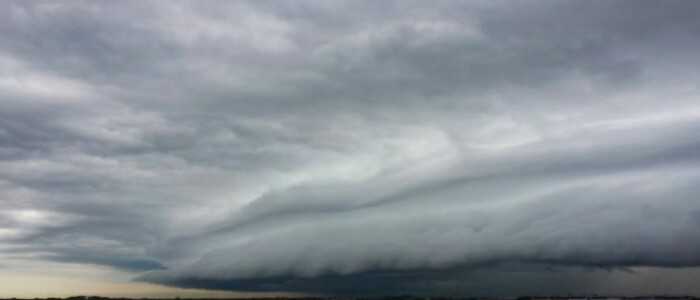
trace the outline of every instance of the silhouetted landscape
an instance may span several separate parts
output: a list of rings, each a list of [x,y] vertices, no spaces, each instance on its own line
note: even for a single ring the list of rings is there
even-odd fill
[[[583,296],[570,295],[566,296],[559,296],[537,297],[524,296],[518,297],[428,297],[406,296],[370,297],[269,297],[247,298],[182,298],[178,297],[170,298],[133,298],[111,297],[89,296],[76,296],[60,298],[53,297],[49,298],[0,298],[0,300],[340,300],[338,299],[347,300],[699,300],[700,297],[690,296],[670,296],[666,295],[642,296]]]

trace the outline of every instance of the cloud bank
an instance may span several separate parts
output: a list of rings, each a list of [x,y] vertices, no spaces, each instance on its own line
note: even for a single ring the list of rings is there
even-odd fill
[[[692,274],[700,264],[700,111],[699,94],[700,5],[686,1],[571,1],[371,2],[137,2],[9,2],[0,13],[0,253],[0,264],[20,268],[26,260],[102,265],[132,272],[135,279],[174,286],[251,291],[284,291],[343,294],[406,293],[476,293],[511,295],[519,293],[589,291],[638,292],[659,273],[676,281],[678,274]],[[674,291],[697,292],[680,283]],[[620,289],[602,284],[618,280]]]

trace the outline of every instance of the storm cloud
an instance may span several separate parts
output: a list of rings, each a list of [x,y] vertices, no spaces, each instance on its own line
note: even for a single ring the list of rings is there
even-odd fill
[[[133,273],[132,279],[173,286],[244,291],[282,291],[337,294],[458,293],[501,295],[583,292],[668,292],[643,283],[662,275],[674,281],[671,292],[700,293],[683,284],[678,274],[697,274],[700,256],[700,3],[689,1],[305,1],[41,2],[9,1],[0,12],[0,200],[0,266],[42,261],[106,266]]]

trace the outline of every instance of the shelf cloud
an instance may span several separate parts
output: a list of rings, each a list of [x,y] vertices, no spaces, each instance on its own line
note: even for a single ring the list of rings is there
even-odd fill
[[[677,274],[697,274],[700,263],[700,54],[700,2],[673,1],[434,1],[273,1],[75,2],[63,3],[10,1],[0,12],[0,213],[0,273],[34,262],[103,266],[128,273],[132,280],[179,287],[223,290],[333,294],[463,293],[497,295],[586,292],[651,292],[698,293]],[[667,279],[666,290],[647,283]]]

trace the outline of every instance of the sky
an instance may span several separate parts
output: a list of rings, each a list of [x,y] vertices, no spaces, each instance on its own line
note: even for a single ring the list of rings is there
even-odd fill
[[[386,295],[390,294],[502,296],[568,294],[700,294],[700,112],[700,1],[533,1],[262,1],[4,1],[0,7],[0,297],[39,297],[84,294],[143,297],[169,296],[216,297],[291,295]]]

